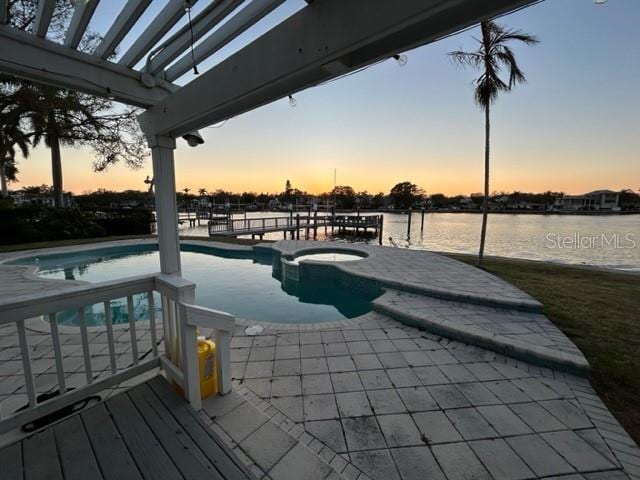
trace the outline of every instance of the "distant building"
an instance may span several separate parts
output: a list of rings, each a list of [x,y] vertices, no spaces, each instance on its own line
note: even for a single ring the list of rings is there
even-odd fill
[[[562,198],[561,203],[562,209],[571,210],[619,210],[619,192],[608,190],[597,190],[581,195],[566,195]]]
[[[40,205],[50,207],[54,207],[55,205],[53,194],[46,192],[35,192],[20,190],[19,191],[11,192],[11,197],[15,206]],[[63,195],[63,207],[71,207],[74,202],[71,194],[66,192]]]

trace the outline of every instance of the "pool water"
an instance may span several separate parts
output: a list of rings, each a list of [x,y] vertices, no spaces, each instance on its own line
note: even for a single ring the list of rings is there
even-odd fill
[[[190,246],[184,246],[181,255],[183,276],[196,284],[196,304],[228,312],[239,318],[280,323],[311,323],[337,321],[361,315],[371,310],[371,300],[375,297],[352,292],[335,282],[324,281],[319,284],[299,284],[296,288],[284,290],[280,281],[272,274],[271,258],[253,258],[249,251],[236,254],[219,251],[185,251]],[[27,258],[13,262],[17,264],[38,266],[38,275],[47,278],[99,282],[152,273],[159,271],[159,255],[154,246],[142,245]],[[112,303],[114,323],[128,323],[126,298]],[[104,324],[104,312],[99,304],[86,311],[87,325]],[[147,318],[148,305],[145,296],[139,295],[134,298],[135,318]],[[77,325],[77,312],[64,312],[58,315],[58,324]],[[156,298],[156,307],[161,302]],[[229,258],[234,255],[241,258]]]

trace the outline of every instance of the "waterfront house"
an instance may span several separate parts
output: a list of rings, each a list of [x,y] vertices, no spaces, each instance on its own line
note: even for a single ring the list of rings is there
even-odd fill
[[[620,195],[619,192],[604,189],[602,190],[597,190],[581,195],[565,195],[561,200],[560,205],[563,210],[587,211],[592,210],[601,210],[616,211],[620,209],[619,204]]]

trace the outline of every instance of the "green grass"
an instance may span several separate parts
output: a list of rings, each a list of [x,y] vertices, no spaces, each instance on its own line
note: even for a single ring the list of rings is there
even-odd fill
[[[485,260],[485,269],[518,287],[543,303],[546,315],[580,348],[592,367],[591,381],[595,389],[612,412],[636,442],[640,442],[640,275],[635,274],[520,260],[490,258]],[[475,257],[463,255],[449,255],[467,263],[475,264]]]

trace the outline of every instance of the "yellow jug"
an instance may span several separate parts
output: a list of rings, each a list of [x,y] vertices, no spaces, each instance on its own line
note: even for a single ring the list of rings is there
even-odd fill
[[[213,341],[206,339],[198,339],[198,348],[199,370],[200,384],[201,398],[205,398],[218,392],[217,377],[217,368],[215,356],[215,344]]]

